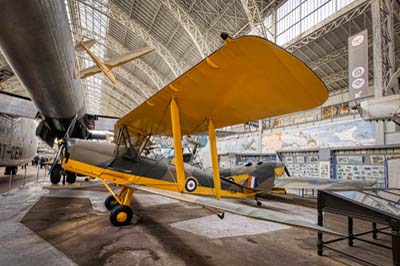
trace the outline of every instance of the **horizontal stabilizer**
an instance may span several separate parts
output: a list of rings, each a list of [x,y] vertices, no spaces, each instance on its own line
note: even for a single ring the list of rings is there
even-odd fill
[[[282,213],[272,210],[247,206],[241,204],[199,196],[185,194],[169,191],[138,185],[126,185],[129,187],[140,190],[159,195],[185,202],[191,203],[232,213],[252,218],[294,226],[330,234],[343,236],[343,234],[325,228],[293,217],[293,215]]]
[[[75,46],[75,50],[78,52],[84,51],[83,47],[81,46],[83,45],[88,49],[90,49],[96,42],[96,40],[94,39],[90,39],[86,41],[77,42],[79,43]]]
[[[10,116],[30,118],[33,119],[35,118],[38,112],[38,110],[31,100],[28,98],[8,93],[2,92],[0,92],[0,113],[10,115]]]

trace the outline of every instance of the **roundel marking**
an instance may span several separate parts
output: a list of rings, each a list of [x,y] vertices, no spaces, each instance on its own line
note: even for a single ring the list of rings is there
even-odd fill
[[[189,192],[191,192],[195,191],[198,185],[196,179],[192,178],[187,178],[186,181],[185,185],[185,189]]]

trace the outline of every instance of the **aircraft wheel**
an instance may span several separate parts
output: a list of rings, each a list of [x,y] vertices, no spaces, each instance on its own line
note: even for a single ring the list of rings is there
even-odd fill
[[[62,168],[60,164],[56,164],[53,169],[51,173],[50,174],[50,180],[52,184],[58,184],[60,182],[62,174]]]
[[[6,167],[5,170],[4,174],[7,175],[11,175],[9,174],[13,175],[16,175],[17,171],[17,167]]]
[[[259,208],[262,204],[262,202],[257,200],[257,205]]]
[[[104,203],[106,208],[110,211],[116,206],[120,205],[119,204],[112,195],[110,195],[106,198]]]
[[[110,222],[115,226],[124,226],[130,224],[132,217],[133,214],[131,208],[127,206],[122,205],[118,205],[113,208],[110,213]]]
[[[75,175],[77,174],[72,172],[66,171],[66,181],[67,183],[72,184],[76,182],[77,175]]]

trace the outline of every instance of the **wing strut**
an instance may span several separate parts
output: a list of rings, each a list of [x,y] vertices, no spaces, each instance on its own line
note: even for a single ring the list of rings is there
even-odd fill
[[[184,181],[185,183],[184,167],[182,150],[181,135],[181,131],[180,122],[179,109],[177,104],[174,98],[172,98],[170,106],[171,114],[172,131],[173,135],[173,139],[175,154],[175,160],[177,178],[178,188],[182,193],[184,190]]]
[[[219,170],[218,163],[218,159],[216,141],[215,128],[214,124],[212,120],[209,120],[208,129],[210,144],[211,157],[212,161],[214,184],[215,196],[218,201],[221,197],[221,186]]]

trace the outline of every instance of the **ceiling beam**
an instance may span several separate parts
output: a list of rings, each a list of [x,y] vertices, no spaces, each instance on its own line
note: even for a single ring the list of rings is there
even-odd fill
[[[202,31],[185,9],[180,6],[175,0],[163,0],[162,3],[164,6],[168,8],[175,18],[190,37],[201,57],[203,59],[211,53],[210,48],[206,37],[204,37]]]

